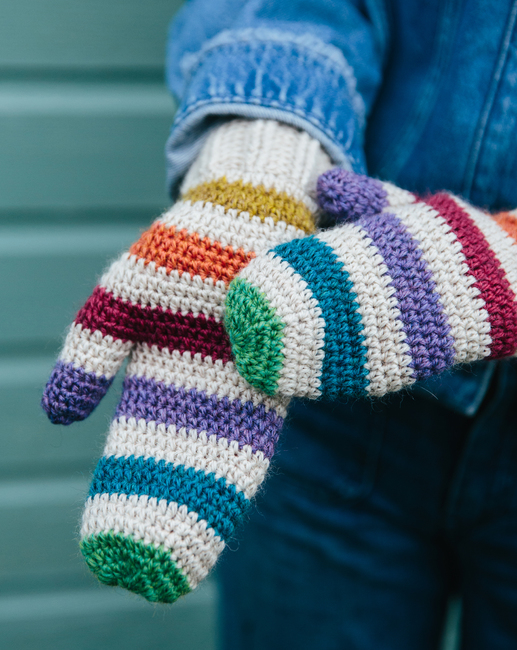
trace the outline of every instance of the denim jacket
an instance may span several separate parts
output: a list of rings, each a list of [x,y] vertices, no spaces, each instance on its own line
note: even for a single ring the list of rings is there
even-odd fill
[[[202,145],[210,129],[229,116],[276,119],[303,129],[319,140],[337,165],[381,178],[418,193],[448,189],[489,210],[517,207],[517,0],[226,0],[189,0],[171,25],[167,56],[167,79],[170,90],[178,98],[179,107],[167,145],[168,184],[173,197],[179,182]],[[434,395],[459,412],[473,416],[487,389],[494,364],[483,363],[426,382],[420,389]]]

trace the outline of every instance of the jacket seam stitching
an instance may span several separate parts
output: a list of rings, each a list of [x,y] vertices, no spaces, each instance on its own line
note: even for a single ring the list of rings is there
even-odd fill
[[[184,120],[193,112],[200,107],[214,103],[226,103],[247,105],[252,104],[260,106],[283,109],[293,113],[305,119],[320,129],[328,137],[339,146],[341,145],[335,136],[335,132],[330,128],[322,123],[319,119],[308,113],[289,104],[276,99],[270,100],[263,97],[257,98],[245,98],[230,96],[225,97],[213,96],[208,99],[198,100],[182,109],[178,113],[174,127],[175,129],[179,128]],[[345,152],[351,149],[349,138]]]
[[[309,52],[313,59],[326,67],[330,64],[332,70],[340,75],[345,81],[353,109],[361,125],[363,125],[365,118],[365,107],[363,99],[357,89],[357,82],[353,68],[339,48],[327,43],[312,35],[307,34],[302,36],[279,30],[270,30],[262,28],[251,28],[243,30],[225,30],[206,43],[198,52],[185,54],[180,63],[180,67],[187,81],[195,74],[205,59],[205,55],[214,50],[234,47],[239,44],[248,44],[253,51],[259,46],[267,43],[271,43],[282,46],[286,49],[290,45],[294,51],[304,51]]]
[[[498,57],[493,76],[493,80],[489,90],[488,95],[477,125],[474,140],[466,167],[463,189],[466,196],[470,196],[474,183],[475,174],[488,124],[490,115],[493,109],[496,96],[502,80],[504,68],[508,57],[508,53],[511,45],[511,39],[515,26],[517,18],[517,0],[515,0],[511,9],[507,26],[503,36]]]

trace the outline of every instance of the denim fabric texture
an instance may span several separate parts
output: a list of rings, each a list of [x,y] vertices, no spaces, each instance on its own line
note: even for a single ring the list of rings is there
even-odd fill
[[[168,85],[180,104],[167,149],[169,187],[174,194],[180,179],[193,159],[212,122],[222,116],[269,117],[301,127],[320,140],[336,163],[394,182],[411,191],[422,192],[446,189],[462,195],[479,206],[495,209],[517,206],[517,149],[514,142],[517,136],[517,0],[454,0],[292,0],[192,0],[185,5],[170,29],[167,72]]]
[[[195,156],[215,117],[232,115],[277,119],[303,129],[321,141],[335,162],[359,172],[365,170],[363,139],[365,121],[380,85],[383,53],[383,37],[375,37],[370,20],[359,3],[330,0],[284,2],[227,0],[196,0],[186,4],[172,25],[169,39],[167,75],[170,89],[181,100],[167,148],[168,180],[173,195],[181,177]]]
[[[223,650],[314,650],[437,650],[449,597],[458,590],[462,593],[462,647],[466,650],[514,650],[517,642],[517,487],[517,365],[514,361],[496,366],[491,389],[475,418],[463,416],[418,396],[408,399],[395,394],[381,403],[359,400],[351,404],[296,403],[285,428],[270,478],[245,526],[240,530],[224,556],[221,565]]]

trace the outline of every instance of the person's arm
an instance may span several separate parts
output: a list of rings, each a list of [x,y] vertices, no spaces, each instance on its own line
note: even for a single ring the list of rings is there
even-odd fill
[[[191,0],[182,9],[171,26],[168,50],[167,78],[170,89],[178,99],[179,106],[167,147],[168,182],[172,196],[176,195],[181,180],[213,127],[223,120],[234,117],[274,119],[301,129],[320,142],[335,163],[364,174],[363,136],[365,123],[380,84],[383,64],[387,49],[387,28],[380,0],[296,0],[292,2],[246,0]]]

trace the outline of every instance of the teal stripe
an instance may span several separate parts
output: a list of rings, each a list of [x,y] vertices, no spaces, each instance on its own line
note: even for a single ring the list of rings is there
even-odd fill
[[[156,460],[152,458],[119,457],[112,456],[101,458],[96,468],[90,490],[90,497],[101,493],[146,495],[187,506],[188,510],[197,513],[200,518],[205,520],[223,540],[227,540],[249,506],[249,500],[231,484],[223,478],[216,479],[214,473],[206,474],[201,470]]]
[[[366,348],[362,344],[364,340],[362,320],[358,311],[359,305],[348,273],[330,246],[321,241],[314,235],[277,246],[274,250],[275,254],[290,264],[297,273],[304,279],[320,306],[325,323],[324,356],[320,380],[323,398],[335,399],[342,395],[365,396],[367,383]]]

